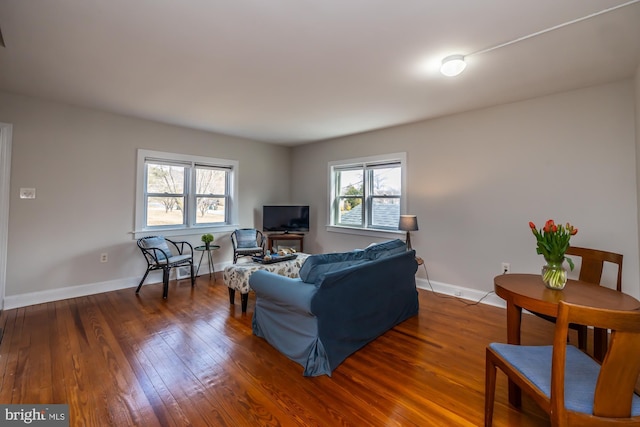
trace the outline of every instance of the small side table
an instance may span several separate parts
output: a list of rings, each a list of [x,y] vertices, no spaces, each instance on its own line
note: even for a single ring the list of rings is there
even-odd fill
[[[215,271],[212,254],[212,251],[220,249],[220,245],[210,245],[208,251],[206,246],[202,245],[203,246],[198,246],[194,248],[194,250],[202,252],[198,265],[196,272],[196,276],[197,276],[204,256],[206,251],[208,257],[209,273],[210,278],[213,271],[214,275],[214,282],[215,280]]]

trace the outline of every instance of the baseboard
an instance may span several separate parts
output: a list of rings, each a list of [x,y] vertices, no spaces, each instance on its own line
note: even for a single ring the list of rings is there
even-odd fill
[[[123,289],[137,287],[141,278],[141,276],[88,284],[48,290],[9,296],[5,296],[4,305],[5,310],[17,308],[67,299],[91,295]],[[162,283],[162,272],[158,270],[150,273],[144,283]],[[213,268],[217,271],[222,271],[227,265],[231,265],[231,261],[219,264],[215,264]],[[207,265],[202,264],[199,273],[200,276],[210,273]],[[176,278],[177,269],[173,268],[170,278],[172,280]],[[179,280],[185,277],[178,276]]]
[[[9,296],[5,296],[5,310],[45,303],[123,289],[136,287],[140,281],[139,276],[115,280],[35,292]],[[503,299],[494,294],[486,296],[487,292],[434,281],[430,281],[420,278],[416,278],[416,284],[418,288],[456,297],[473,302],[482,299],[481,303],[503,308],[507,307]],[[161,271],[150,272],[145,283],[160,283],[162,280]],[[215,271],[223,271],[224,267],[231,265],[231,261],[214,265]],[[203,264],[200,269],[199,274],[201,276],[209,273],[208,266]]]
[[[506,302],[501,298],[493,293],[488,294],[488,291],[482,291],[430,280],[428,281],[422,278],[416,278],[416,286],[420,289],[428,290],[466,300],[470,302],[475,302],[480,301],[480,303],[494,306],[502,308],[506,308]]]
[[[134,287],[138,285],[140,278],[128,278],[126,279],[121,279],[84,285],[74,286],[49,290],[9,296],[5,296],[5,309],[13,309],[38,304],[90,295],[117,290]]]

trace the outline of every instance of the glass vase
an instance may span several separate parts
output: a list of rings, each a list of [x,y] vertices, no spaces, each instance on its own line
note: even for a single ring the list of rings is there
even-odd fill
[[[564,289],[567,281],[567,272],[563,265],[562,261],[559,262],[547,261],[547,264],[542,267],[542,279],[546,287],[550,289],[556,290],[560,290]]]

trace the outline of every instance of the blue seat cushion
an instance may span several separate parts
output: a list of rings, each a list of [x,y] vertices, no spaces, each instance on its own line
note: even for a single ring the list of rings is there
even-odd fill
[[[392,240],[371,245],[364,250],[364,255],[366,259],[373,260],[379,259],[385,257],[395,255],[407,251],[407,247],[405,243],[399,239]]]
[[[594,393],[600,369],[600,365],[583,352],[575,347],[568,344],[566,355],[565,382],[565,406],[566,410],[588,414],[593,414]],[[491,343],[489,347],[520,372],[550,399],[551,379],[551,365],[553,346],[527,346]],[[631,416],[640,416],[640,397],[634,394],[632,404]]]
[[[193,256],[190,254],[184,254],[186,255],[181,255],[171,256],[168,260],[164,259],[158,261],[158,264],[163,265],[166,263],[171,264],[183,263],[186,261],[190,260]]]
[[[245,253],[247,254],[254,253],[262,251],[262,247],[254,246],[256,247],[252,247],[240,248],[235,251],[238,253]]]

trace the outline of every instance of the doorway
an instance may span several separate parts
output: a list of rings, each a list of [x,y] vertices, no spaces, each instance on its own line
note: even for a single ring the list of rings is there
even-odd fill
[[[0,343],[2,340],[6,318],[4,306],[6,283],[8,236],[8,227],[10,192],[10,176],[11,156],[12,134],[12,124],[0,123]]]

